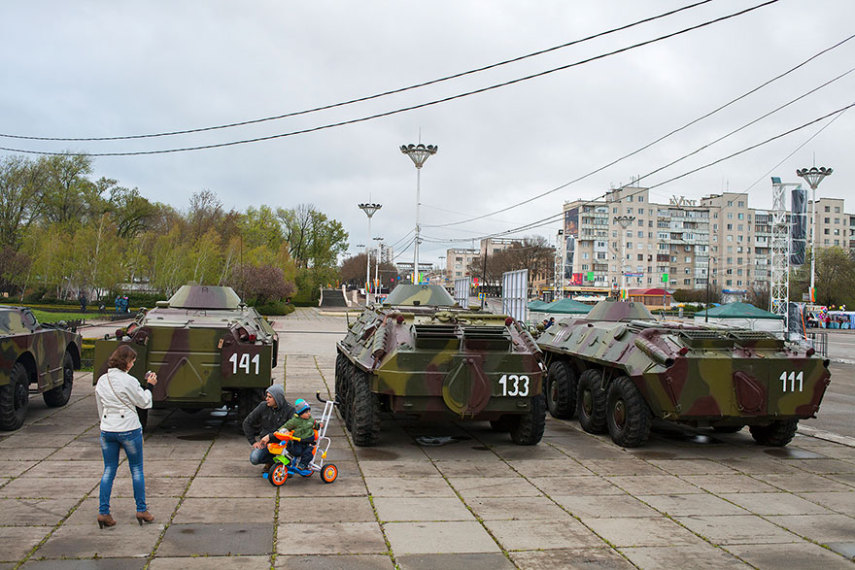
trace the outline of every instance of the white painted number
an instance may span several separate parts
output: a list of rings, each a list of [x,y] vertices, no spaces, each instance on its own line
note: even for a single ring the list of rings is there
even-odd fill
[[[525,375],[504,375],[498,380],[502,387],[502,396],[515,396],[526,397],[529,393],[529,377]]]
[[[789,372],[789,374],[785,371],[780,375],[779,379],[782,383],[782,391],[785,392],[790,391],[791,392],[799,391],[799,392],[803,391],[803,379],[804,373],[801,371],[797,373],[793,371]],[[798,388],[796,390],[796,383],[798,384]],[[788,389],[788,381],[789,383],[789,390]]]
[[[233,366],[232,374],[237,374],[239,369],[243,370],[245,374],[251,374],[251,364],[254,364],[254,374],[258,375],[260,371],[260,362],[259,355],[257,354],[251,358],[248,353],[241,354],[239,358],[237,353],[233,353],[229,359]]]

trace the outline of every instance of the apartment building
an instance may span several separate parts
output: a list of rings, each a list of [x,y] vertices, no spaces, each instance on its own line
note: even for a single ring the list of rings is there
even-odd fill
[[[458,248],[456,249],[448,249],[446,252],[445,277],[447,286],[453,285],[455,279],[464,278],[468,273],[468,268],[474,260],[479,257],[479,250],[475,249],[468,249]]]
[[[769,210],[750,208],[747,194],[726,192],[693,200],[678,196],[672,197],[667,204],[651,203],[646,187],[628,186],[609,191],[603,200],[566,202],[564,206],[564,289],[582,291],[592,288],[609,288],[623,286],[630,288],[663,287],[670,289],[712,288],[733,299],[741,298],[751,287],[768,288],[771,274],[772,214]],[[817,247],[855,247],[855,215],[844,214],[844,199],[823,198],[818,200],[813,224],[809,224],[809,233],[815,226],[817,233]]]

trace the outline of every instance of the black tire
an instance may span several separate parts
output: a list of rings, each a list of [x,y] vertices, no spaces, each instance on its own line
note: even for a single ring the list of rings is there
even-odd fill
[[[545,429],[546,413],[546,398],[541,394],[531,398],[529,412],[523,415],[511,416],[513,424],[510,430],[510,435],[513,442],[518,445],[535,445],[541,441]]]
[[[734,426],[726,425],[724,426],[712,426],[712,428],[715,433],[726,434],[731,434],[736,433],[743,429],[745,425],[738,425]]]
[[[17,362],[13,366],[10,372],[10,383],[0,388],[0,430],[17,430],[24,424],[29,402],[29,377],[23,363]]]
[[[242,430],[242,425],[245,419],[249,414],[261,401],[265,399],[266,390],[262,389],[243,389],[238,391],[237,402],[237,418],[239,430]]]
[[[749,426],[751,435],[758,444],[767,446],[782,447],[787,445],[793,439],[798,427],[798,418],[791,420],[777,420],[766,426]]]
[[[577,407],[576,412],[580,425],[584,431],[594,434],[601,434],[607,432],[606,419],[606,393],[602,386],[602,371],[597,369],[590,369],[585,371],[579,376],[577,392]]]
[[[371,446],[378,442],[380,430],[380,411],[377,396],[370,390],[368,374],[357,370],[351,375],[352,381],[349,390],[351,405],[349,413],[352,425],[351,433],[355,445],[362,447]]]
[[[346,381],[345,377],[350,363],[345,356],[341,352],[337,352],[335,367],[334,396],[340,404],[344,403],[343,394],[344,396],[344,385]]]
[[[608,390],[607,399],[607,424],[609,433],[614,443],[620,446],[629,448],[639,446],[645,443],[649,436],[651,425],[651,413],[641,394],[629,378],[624,375],[613,380]]]
[[[564,419],[572,418],[576,410],[577,384],[576,374],[566,361],[556,361],[550,365],[547,373],[546,402],[549,413],[555,418]]]
[[[63,358],[62,370],[63,378],[63,384],[43,393],[43,397],[46,404],[51,407],[60,407],[65,405],[69,400],[72,392],[74,367],[73,358],[70,353],[66,351]]]
[[[342,385],[343,393],[342,399],[343,405],[340,410],[347,430],[352,432],[353,428],[353,417],[352,413],[353,401],[353,388],[354,377],[359,372],[352,364],[348,364],[344,376]]]
[[[148,415],[149,409],[137,408],[137,412],[139,420],[141,424],[142,429],[145,430],[147,426]]]

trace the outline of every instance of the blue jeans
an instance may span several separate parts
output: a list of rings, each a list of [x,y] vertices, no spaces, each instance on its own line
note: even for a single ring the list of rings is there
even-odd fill
[[[120,448],[125,450],[132,477],[133,489],[137,512],[147,512],[143,463],[143,445],[142,428],[125,432],[111,432],[101,431],[100,441],[104,465],[104,471],[100,485],[100,497],[99,514],[105,515],[110,513],[110,498],[114,479],[116,475],[119,459],[119,452]]]
[[[273,463],[273,456],[268,450],[266,446],[259,449],[253,448],[253,449],[250,455],[250,460],[251,464],[255,465]]]

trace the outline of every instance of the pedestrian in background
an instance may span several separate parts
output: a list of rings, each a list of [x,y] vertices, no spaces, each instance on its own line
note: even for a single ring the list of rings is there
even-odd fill
[[[100,528],[111,527],[117,523],[110,514],[110,498],[119,460],[119,450],[124,448],[131,474],[136,510],[136,519],[140,525],[154,522],[154,516],[148,512],[145,494],[142,427],[136,408],[150,409],[154,400],[150,390],[157,382],[157,375],[151,372],[146,373],[146,384],[144,389],[138,380],[129,374],[138,354],[129,346],[121,345],[108,358],[108,371],[98,379],[95,390],[96,400],[100,421],[100,441],[105,470],[101,478],[99,512],[97,519]]]

